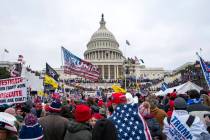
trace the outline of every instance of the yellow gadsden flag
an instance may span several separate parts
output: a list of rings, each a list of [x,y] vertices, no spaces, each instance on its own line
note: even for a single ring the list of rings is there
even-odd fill
[[[58,88],[58,84],[54,79],[47,75],[45,75],[44,79],[44,83],[47,84],[54,86],[52,87],[56,89]]]
[[[126,92],[126,90],[122,88],[121,87],[116,85],[112,85],[112,89],[115,90],[113,91],[117,93],[120,92],[125,94]]]
[[[47,94],[42,91],[38,91],[37,94],[38,96],[43,97],[47,97],[49,95]]]

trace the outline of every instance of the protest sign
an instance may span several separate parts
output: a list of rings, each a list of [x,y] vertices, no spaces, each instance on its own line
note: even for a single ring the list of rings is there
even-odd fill
[[[27,89],[25,81],[25,79],[21,77],[15,77],[17,78],[1,79],[0,82],[0,105],[2,104],[6,104],[21,103],[26,101],[27,97]]]

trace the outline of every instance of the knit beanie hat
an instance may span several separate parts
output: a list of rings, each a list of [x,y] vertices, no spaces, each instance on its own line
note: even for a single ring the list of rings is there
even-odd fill
[[[14,116],[16,116],[16,112],[15,109],[10,107],[10,108],[7,109],[3,112],[5,112]]]
[[[59,113],[61,110],[61,102],[58,100],[54,100],[51,104],[48,109],[49,109],[50,112],[54,112]]]
[[[90,107],[86,106],[88,105],[81,104],[79,105],[77,105],[75,111],[75,115],[74,113],[75,117],[75,120],[78,122],[84,122],[88,121],[91,117],[91,111]]]
[[[148,115],[150,115],[150,106],[149,102],[145,102],[147,101],[143,102],[140,106],[139,110],[142,116],[144,117]]]
[[[22,126],[19,134],[19,140],[30,140],[28,139],[33,140],[31,139],[35,140],[39,140],[43,138],[43,129],[39,123],[38,125],[37,118],[37,117],[30,113],[28,114],[27,114],[24,121],[25,121],[25,125]]]
[[[187,104],[185,100],[181,97],[179,97],[174,100],[174,105],[175,109],[179,110],[180,109],[186,109],[187,108]]]
[[[27,114],[24,120],[26,126],[32,126],[36,124],[37,122],[38,121],[36,116],[30,113],[28,114]]]
[[[117,104],[121,104],[126,103],[127,99],[126,101],[126,96],[124,94],[120,93],[113,93],[111,97],[111,102]]]

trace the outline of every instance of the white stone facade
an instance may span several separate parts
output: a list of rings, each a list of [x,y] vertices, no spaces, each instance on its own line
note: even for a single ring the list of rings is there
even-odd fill
[[[87,45],[87,49],[84,53],[84,56],[85,60],[90,62],[97,66],[98,66],[100,73],[100,77],[101,79],[112,80],[110,79],[115,80],[123,77],[123,62],[124,58],[122,53],[119,49],[119,45],[114,36],[110,31],[106,28],[104,18],[102,13],[102,17],[100,23],[100,27],[92,36],[90,40]]]
[[[162,68],[142,68],[138,67],[136,71],[137,77],[139,77],[143,79],[160,79],[164,78],[164,69]]]

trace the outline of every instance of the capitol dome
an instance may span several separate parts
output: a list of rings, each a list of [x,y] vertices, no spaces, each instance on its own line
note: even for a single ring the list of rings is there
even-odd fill
[[[99,40],[103,39],[101,40],[109,40],[115,42],[117,42],[113,34],[105,27],[105,23],[106,23],[104,20],[104,18],[102,14],[102,18],[100,22],[100,27],[92,36],[90,40],[90,42]]]
[[[84,59],[98,66],[99,69],[101,74],[101,78],[104,79],[116,79],[120,76],[122,75],[122,65],[124,57],[120,49],[119,48],[119,44],[116,40],[114,35],[107,29],[105,25],[106,23],[104,19],[104,15],[102,14],[100,25],[99,29],[95,32],[93,34],[90,39],[90,40],[87,44],[87,49],[84,53]]]

